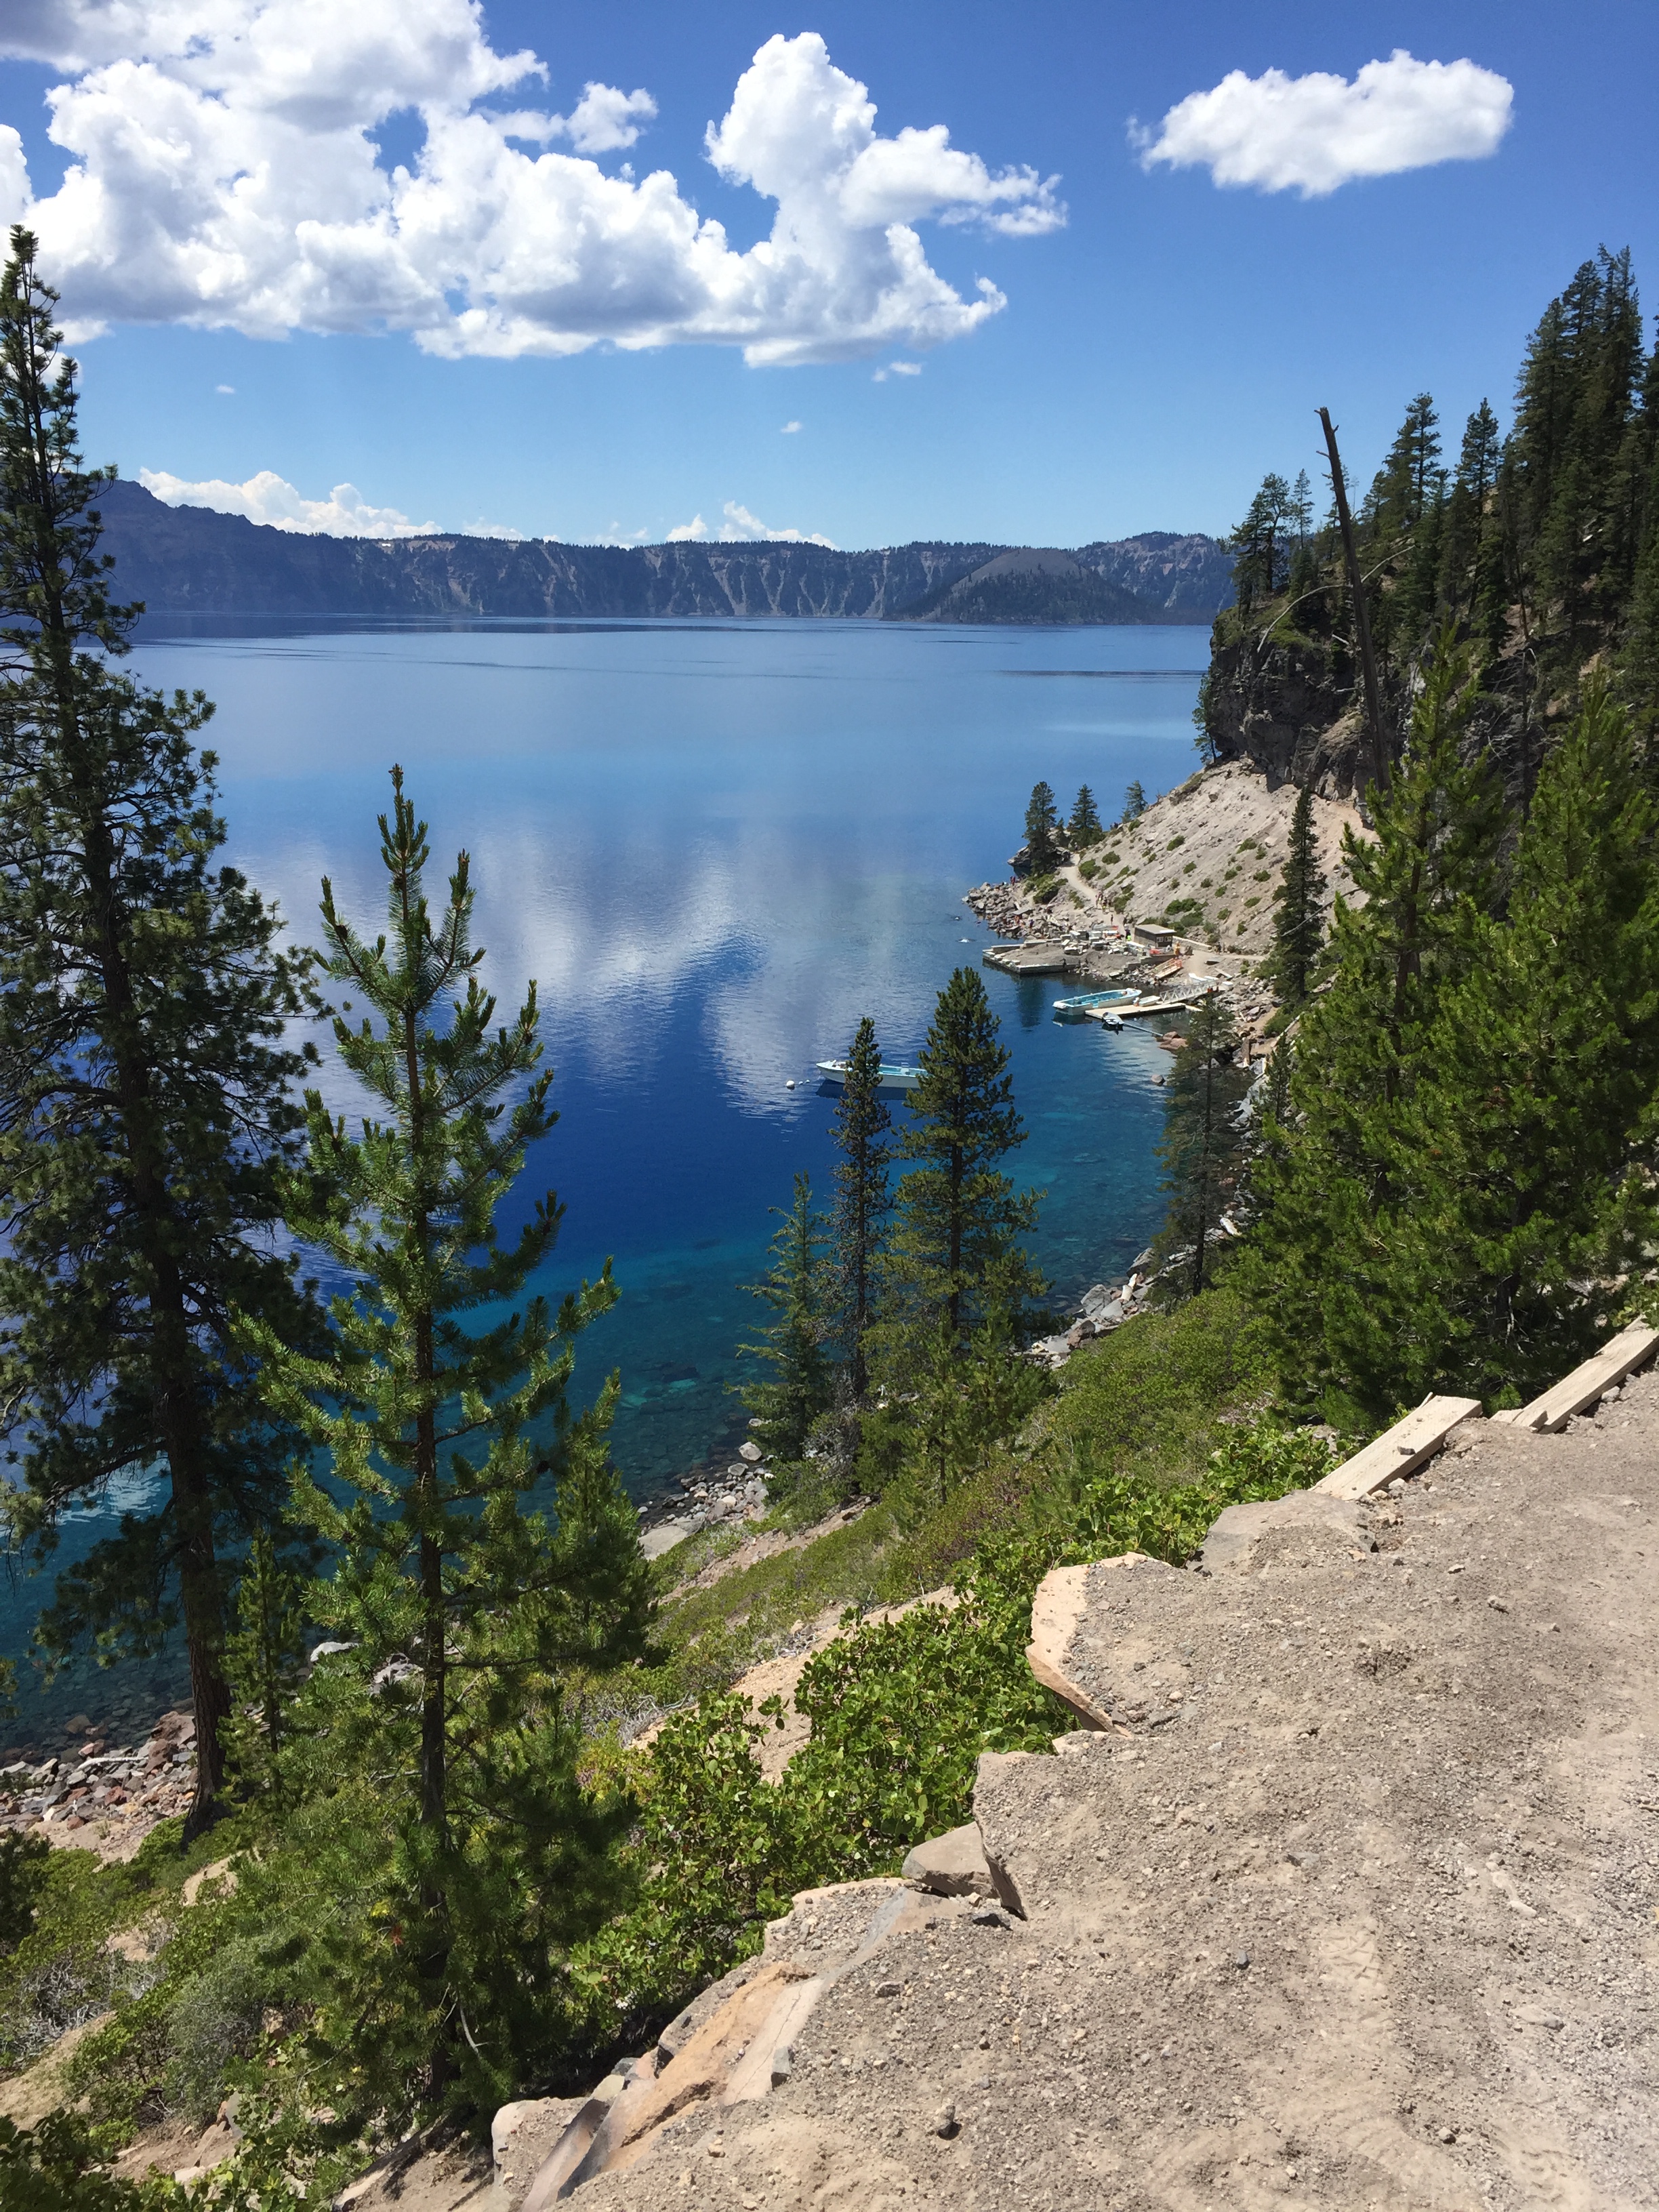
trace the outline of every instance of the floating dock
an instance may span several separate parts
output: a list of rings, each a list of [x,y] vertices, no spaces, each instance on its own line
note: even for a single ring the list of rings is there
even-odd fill
[[[1083,1009],[1083,1018],[1102,1021],[1109,1015],[1122,1019],[1158,1014],[1170,1014],[1189,1010],[1209,996],[1213,987],[1163,996],[1144,998],[1135,1001],[1119,1001],[1110,1006]]]
[[[1068,973],[1068,963],[1082,956],[1052,943],[994,945],[982,954],[983,963],[1015,976],[1061,975]]]

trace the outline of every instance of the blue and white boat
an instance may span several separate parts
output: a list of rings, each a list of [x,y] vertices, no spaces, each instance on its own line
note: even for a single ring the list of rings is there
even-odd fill
[[[885,1090],[913,1091],[920,1084],[923,1073],[919,1067],[901,1064],[890,1064],[882,1062],[879,1070],[879,1087]],[[831,1060],[817,1063],[817,1070],[830,1084],[844,1085],[848,1063],[844,1060]]]
[[[1097,1018],[1103,1010],[1113,1008],[1123,1003],[1138,1000],[1141,994],[1135,989],[1117,989],[1079,994],[1058,999],[1052,1003],[1054,1014],[1060,1020],[1083,1019],[1093,1015]]]

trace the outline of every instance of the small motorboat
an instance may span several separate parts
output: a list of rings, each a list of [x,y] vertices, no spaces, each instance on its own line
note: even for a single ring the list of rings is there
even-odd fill
[[[1125,1026],[1122,1018],[1114,1011],[1107,1009],[1097,1015],[1097,1018],[1103,1030],[1121,1033]]]
[[[1064,1021],[1086,1018],[1092,1015],[1098,1018],[1102,1010],[1122,1002],[1136,1000],[1140,994],[1133,989],[1120,989],[1078,994],[1058,999],[1053,1002],[1053,1010],[1056,1018]]]
[[[883,1061],[879,1069],[879,1087],[884,1090],[912,1091],[920,1084],[923,1072],[918,1067],[900,1064],[890,1065]],[[836,1085],[844,1085],[848,1063],[844,1060],[831,1060],[817,1063],[818,1071],[827,1082]]]

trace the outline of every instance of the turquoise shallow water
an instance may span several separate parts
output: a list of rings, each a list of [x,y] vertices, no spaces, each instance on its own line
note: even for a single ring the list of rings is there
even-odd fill
[[[1005,871],[1033,781],[1046,776],[1066,804],[1086,780],[1110,819],[1130,779],[1166,790],[1193,768],[1191,714],[1208,641],[1201,629],[937,629],[884,624],[772,622],[680,624],[154,625],[134,655],[141,676],[211,696],[231,854],[309,938],[323,872],[349,912],[373,924],[381,897],[375,825],[395,759],[432,830],[435,873],[465,845],[472,855],[487,978],[507,1006],[538,978],[561,1121],[531,1165],[522,1199],[554,1187],[568,1211],[545,1288],[556,1293],[611,1255],[623,1298],[581,1345],[579,1395],[615,1366],[623,1377],[615,1455],[636,1497],[736,1440],[735,1348],[757,1310],[747,1294],[797,1168],[828,1192],[830,1098],[818,1094],[812,1063],[844,1051],[859,1017],[872,1013],[888,1057],[915,1058],[937,992],[957,962],[978,962],[988,939],[959,902],[968,886]],[[1030,1135],[1014,1164],[1022,1182],[1047,1192],[1035,1248],[1060,1298],[1126,1267],[1154,1226],[1163,1055],[1149,1035],[1053,1023],[1054,985],[987,974]],[[178,1678],[168,1663],[63,1684],[36,1717],[150,1699]],[[21,1653],[40,1583],[16,1579],[0,1596],[0,1650]],[[78,1555],[106,1524],[92,1515],[67,1531],[63,1557]],[[331,1070],[325,1088],[338,1108],[357,1110],[349,1084]]]

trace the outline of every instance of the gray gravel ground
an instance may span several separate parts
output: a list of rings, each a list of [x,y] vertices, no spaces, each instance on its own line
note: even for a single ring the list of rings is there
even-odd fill
[[[699,2109],[676,2120],[635,2167],[583,2185],[580,2201],[601,2208],[902,2208],[921,2203],[1127,2212],[1266,2205],[1628,2212],[1659,2203],[1659,2119],[1652,2041],[1659,1929],[1659,1705],[1651,1638],[1659,1572],[1659,1382],[1644,1376],[1559,1438],[1473,1421],[1405,1495],[1344,1516],[1291,1510],[1212,1575],[1103,1562],[1065,1665],[1096,1703],[1133,1717],[1122,1729],[1065,1738],[1062,1755],[984,1760],[975,1805],[988,1846],[1007,1863],[1028,1918],[915,1896],[872,1954],[842,1973],[796,2041],[793,2074],[763,2101]],[[804,1900],[768,1948],[817,1970],[849,1955],[887,1889]]]

